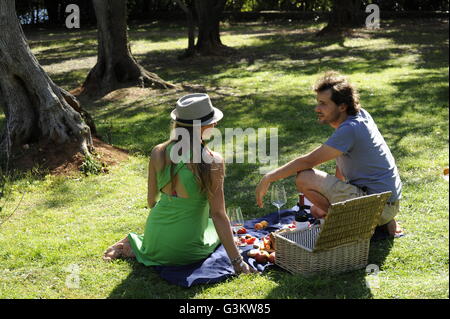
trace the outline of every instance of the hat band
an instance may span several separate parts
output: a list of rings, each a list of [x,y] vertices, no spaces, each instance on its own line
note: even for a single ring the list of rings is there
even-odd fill
[[[208,120],[214,117],[215,111],[213,110],[212,112],[203,117],[199,119],[189,120],[181,119],[177,117],[176,120],[178,122],[186,124],[193,124],[195,120],[196,121],[200,121],[203,122]]]

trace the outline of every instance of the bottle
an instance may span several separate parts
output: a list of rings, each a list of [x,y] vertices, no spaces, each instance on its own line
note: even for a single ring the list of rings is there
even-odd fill
[[[304,203],[304,195],[303,193],[299,193],[299,201],[297,205],[298,205],[299,209],[295,214],[296,228],[298,230],[302,230],[308,228],[310,224],[309,222],[310,216],[306,211],[305,209],[306,207]]]

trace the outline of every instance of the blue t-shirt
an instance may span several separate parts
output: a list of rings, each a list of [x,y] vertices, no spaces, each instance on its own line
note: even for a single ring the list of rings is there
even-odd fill
[[[356,116],[349,116],[335,131],[325,144],[338,150],[344,153],[336,159],[336,163],[341,172],[348,182],[361,188],[365,186],[368,194],[378,193],[388,191],[392,191],[392,196],[388,201],[393,202],[401,198],[401,193],[402,185],[396,164],[388,146],[369,113],[361,108]]]

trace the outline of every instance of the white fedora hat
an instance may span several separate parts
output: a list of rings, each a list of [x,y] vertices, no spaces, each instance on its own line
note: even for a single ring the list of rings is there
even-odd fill
[[[177,101],[176,108],[171,113],[171,118],[178,123],[182,125],[192,126],[194,123],[194,121],[201,121],[202,126],[208,125],[217,122],[223,118],[223,113],[217,108],[212,105],[210,98],[208,94],[200,93],[195,93],[193,94],[189,94],[184,96]]]

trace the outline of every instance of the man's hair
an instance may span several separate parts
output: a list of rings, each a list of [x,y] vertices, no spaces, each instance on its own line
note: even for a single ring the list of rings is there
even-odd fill
[[[355,87],[348,81],[346,77],[334,71],[329,71],[324,74],[316,83],[313,88],[316,93],[322,92],[330,89],[332,93],[331,100],[338,106],[342,104],[348,105],[346,111],[348,115],[356,115],[361,107],[359,101],[359,95]]]

